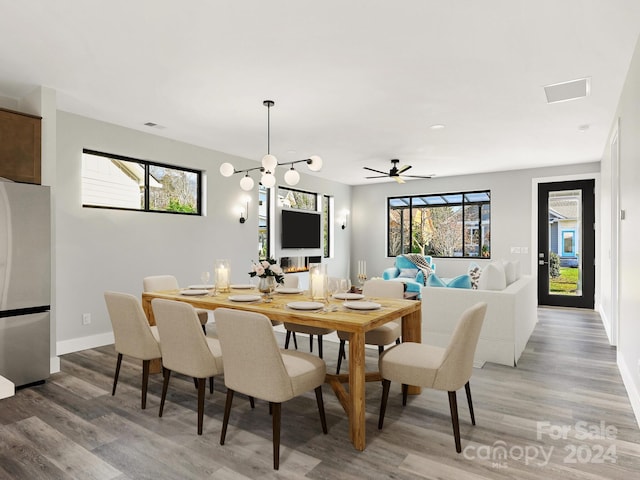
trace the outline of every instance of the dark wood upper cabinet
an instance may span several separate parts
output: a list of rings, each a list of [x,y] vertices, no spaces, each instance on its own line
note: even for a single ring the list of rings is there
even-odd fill
[[[26,114],[0,108],[0,176],[17,182],[41,184],[41,117]]]

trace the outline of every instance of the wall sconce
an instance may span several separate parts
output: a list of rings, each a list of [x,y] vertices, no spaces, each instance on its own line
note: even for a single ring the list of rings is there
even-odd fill
[[[244,199],[245,206],[242,206],[242,205],[238,207],[238,211],[240,216],[239,221],[242,224],[244,224],[248,218],[249,205],[250,201],[250,197],[246,196]]]
[[[347,228],[347,224],[349,213],[348,209],[343,212],[341,228],[343,229],[343,230]]]

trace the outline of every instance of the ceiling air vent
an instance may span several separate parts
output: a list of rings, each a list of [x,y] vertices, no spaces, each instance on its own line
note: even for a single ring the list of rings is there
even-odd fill
[[[165,129],[166,127],[163,126],[153,122],[145,122],[144,125],[151,128],[161,129]]]
[[[585,78],[544,86],[547,102],[552,103],[563,102],[588,96],[590,92],[590,78]]]

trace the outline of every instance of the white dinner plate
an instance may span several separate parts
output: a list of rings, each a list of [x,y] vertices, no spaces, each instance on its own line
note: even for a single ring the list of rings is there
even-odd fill
[[[333,295],[333,298],[343,300],[359,300],[364,298],[364,294],[354,293],[337,293]]]
[[[198,289],[190,289],[186,290],[182,290],[180,293],[183,295],[194,296],[202,295],[206,295],[210,292],[208,290]]]
[[[215,285],[201,284],[197,285],[191,285],[186,288],[191,289],[201,290],[203,289],[208,290],[212,289],[216,286]]]
[[[287,304],[287,307],[297,310],[316,310],[324,308],[324,304],[319,302],[303,301],[297,302],[291,302]]]
[[[228,298],[229,300],[237,302],[250,302],[257,301],[261,299],[261,295],[243,294],[240,294],[236,295],[230,295]]]
[[[254,287],[254,285],[250,284],[234,284],[230,285],[230,288],[235,289],[253,289]]]
[[[275,292],[283,294],[296,294],[301,293],[304,291],[302,289],[290,287],[280,287],[275,289]]]
[[[381,304],[373,302],[361,301],[346,301],[342,304],[347,308],[357,310],[375,310],[381,308]]]

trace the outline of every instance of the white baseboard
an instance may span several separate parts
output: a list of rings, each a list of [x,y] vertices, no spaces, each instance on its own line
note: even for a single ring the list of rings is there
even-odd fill
[[[634,377],[621,357],[621,356],[618,352],[617,360],[617,364],[622,377],[623,383],[626,389],[635,417],[640,429],[640,391],[634,381]]]
[[[60,372],[60,358],[57,356],[53,356],[55,357],[50,357],[50,372],[51,374]]]
[[[114,342],[114,336],[112,332],[106,333],[72,339],[64,341],[60,341],[56,343],[57,355],[61,355],[98,347],[115,343]]]
[[[597,310],[600,315],[602,323],[609,341],[610,345],[615,345],[612,340],[611,325],[610,319],[608,317],[601,304],[597,305]]]

